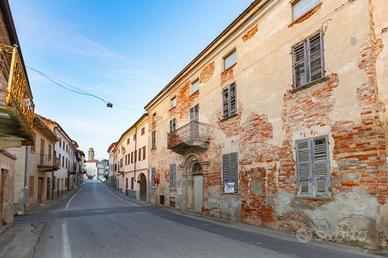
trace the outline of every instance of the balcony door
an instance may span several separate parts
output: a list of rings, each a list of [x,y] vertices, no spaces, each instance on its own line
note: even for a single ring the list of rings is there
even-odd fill
[[[45,165],[44,162],[45,145],[45,143],[44,139],[41,139],[40,148],[40,165]]]

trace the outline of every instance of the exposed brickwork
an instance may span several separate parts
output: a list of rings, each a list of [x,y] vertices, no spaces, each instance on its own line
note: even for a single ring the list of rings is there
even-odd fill
[[[254,26],[242,36],[243,41],[247,41],[255,36],[255,35],[258,31],[258,26],[257,24]]]
[[[215,61],[211,62],[204,67],[201,72],[200,75],[199,80],[200,78],[200,83],[207,83],[212,77],[214,73],[215,69]]]
[[[228,83],[230,83],[234,81],[234,74],[233,72],[234,66],[232,66],[221,73],[221,85],[223,86]]]
[[[189,116],[189,111],[190,109],[193,105],[195,100],[197,100],[199,96],[199,91],[197,91],[191,94],[191,84],[188,80],[180,87],[176,95],[176,98],[177,102],[176,107],[170,110],[170,115],[171,117],[175,117],[181,121],[187,121],[187,120]],[[184,126],[182,125],[184,124],[180,125],[178,126]]]

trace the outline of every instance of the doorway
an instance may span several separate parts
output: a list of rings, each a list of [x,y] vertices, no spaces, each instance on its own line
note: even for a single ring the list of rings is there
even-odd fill
[[[8,176],[8,171],[4,169],[1,169],[0,182],[0,225],[4,225],[6,223],[5,218],[5,211],[3,207],[4,207],[4,203],[6,202],[6,198],[7,192],[5,188],[7,184]]]
[[[44,191],[44,179],[43,177],[39,177],[38,180],[38,203],[41,203],[43,201]]]
[[[140,177],[140,200],[145,201],[147,201],[147,183],[146,176],[143,174],[141,174]]]
[[[194,211],[192,212],[202,213],[203,205],[203,184],[202,167],[196,155],[190,154],[186,159],[184,167],[186,168],[185,175],[185,188],[186,194],[185,202],[184,206],[189,210]]]
[[[51,187],[50,182],[50,178],[47,178],[47,193],[46,191],[47,194],[46,199],[49,200],[50,198],[50,191]]]

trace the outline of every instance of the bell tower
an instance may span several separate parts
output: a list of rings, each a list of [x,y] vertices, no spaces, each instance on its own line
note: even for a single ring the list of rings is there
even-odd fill
[[[88,153],[88,160],[94,160],[94,154],[95,156],[94,149],[92,148],[93,147],[89,148]]]

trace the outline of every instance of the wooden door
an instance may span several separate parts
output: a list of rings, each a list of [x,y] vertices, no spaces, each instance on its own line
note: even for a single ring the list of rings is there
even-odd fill
[[[38,201],[39,203],[43,201],[44,191],[44,179],[43,177],[39,177],[38,180]]]
[[[147,200],[147,182],[146,178],[144,174],[142,174],[140,178],[140,200],[145,201]]]
[[[50,178],[47,178],[47,190],[46,195],[47,193],[46,199],[49,200],[50,198],[51,186],[50,182]]]

